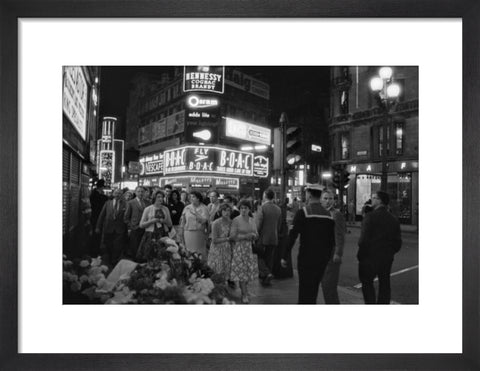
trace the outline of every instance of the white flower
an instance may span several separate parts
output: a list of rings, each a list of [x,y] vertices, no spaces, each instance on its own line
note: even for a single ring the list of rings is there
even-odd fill
[[[83,283],[88,282],[89,280],[87,275],[82,275],[80,278],[80,282]]]
[[[97,267],[101,265],[101,257],[99,256],[96,258],[92,258],[91,265],[93,267]]]
[[[79,263],[80,267],[85,268],[89,266],[90,264],[87,260],[83,260]]]
[[[173,259],[176,260],[180,260],[181,258],[181,256],[177,253],[173,253],[172,256]]]
[[[105,278],[103,277],[104,278],[100,278],[96,283],[96,284],[98,287],[99,288],[104,288],[106,286],[107,282]]]
[[[108,267],[105,265],[101,265],[100,268],[102,272],[107,272],[108,271]]]
[[[215,286],[211,280],[212,279],[206,278],[208,279],[201,279],[195,282],[194,283],[192,287],[193,291],[204,295],[207,296],[211,293]]]
[[[178,253],[179,249],[178,246],[174,245],[171,245],[167,247],[166,251],[170,252],[171,253]]]
[[[158,289],[164,290],[168,287],[170,286],[168,282],[165,277],[163,277],[155,281],[154,286],[156,288],[160,288]]]

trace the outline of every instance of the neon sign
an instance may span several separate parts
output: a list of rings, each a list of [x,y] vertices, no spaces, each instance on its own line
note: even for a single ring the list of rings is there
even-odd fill
[[[222,94],[224,91],[224,66],[184,66],[184,91],[208,91]]]
[[[253,176],[253,154],[251,153],[217,147],[205,146],[187,146],[169,150],[164,152],[164,175],[186,172],[202,172],[248,176]]]

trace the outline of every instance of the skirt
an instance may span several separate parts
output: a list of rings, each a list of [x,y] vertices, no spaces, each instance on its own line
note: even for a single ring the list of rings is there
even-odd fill
[[[202,255],[202,260],[207,260],[206,236],[205,232],[202,230],[185,230],[184,233],[185,246],[187,250],[191,252],[195,252]]]

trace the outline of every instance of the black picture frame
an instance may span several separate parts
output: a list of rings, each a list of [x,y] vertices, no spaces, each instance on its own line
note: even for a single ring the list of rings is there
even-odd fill
[[[106,0],[92,1],[70,0],[3,0],[0,5],[1,48],[0,65],[0,276],[0,370],[60,370],[207,369],[218,370],[229,369],[288,370],[349,369],[400,369],[463,370],[480,368],[479,329],[479,295],[480,197],[479,193],[480,167],[480,126],[477,121],[480,116],[480,85],[479,81],[480,53],[480,1],[470,0],[339,0],[334,1],[242,0],[184,1]],[[18,258],[18,162],[17,95],[18,89],[18,40],[17,19],[30,17],[149,17],[319,17],[323,18],[342,17],[420,17],[463,18],[463,160],[462,198],[463,206],[463,352],[459,354],[140,354],[17,354],[18,338],[17,268]],[[446,188],[446,197],[458,197],[458,180],[453,180]],[[449,299],[447,292],[444,297],[438,298],[438,306]],[[439,336],[443,333],[439,324]]]

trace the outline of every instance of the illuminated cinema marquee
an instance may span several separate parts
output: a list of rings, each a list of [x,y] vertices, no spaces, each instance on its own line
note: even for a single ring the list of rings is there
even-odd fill
[[[211,173],[246,176],[253,176],[253,154],[251,153],[219,147],[207,146],[186,146],[178,148],[164,151],[164,174],[193,173]]]

